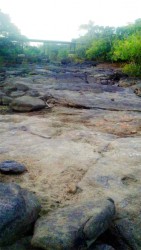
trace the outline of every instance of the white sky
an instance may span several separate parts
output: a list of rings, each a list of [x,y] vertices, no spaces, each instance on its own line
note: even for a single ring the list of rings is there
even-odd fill
[[[90,19],[96,24],[106,26],[119,26],[124,25],[137,19],[141,17],[141,0],[0,0],[0,8],[2,12],[9,14],[12,21],[21,31],[22,34],[30,38],[34,38],[52,40],[64,40],[68,41],[79,36],[80,32],[79,29],[79,25],[88,23]]]

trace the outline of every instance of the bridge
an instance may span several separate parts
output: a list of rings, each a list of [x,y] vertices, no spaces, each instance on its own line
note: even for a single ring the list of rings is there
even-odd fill
[[[38,42],[39,43],[43,44],[44,49],[44,53],[45,52],[47,48],[53,45],[60,47],[64,47],[64,46],[68,48],[70,52],[71,53],[75,53],[76,49],[77,46],[81,45],[81,46],[85,44],[86,43],[80,42],[75,41],[77,40],[67,41],[51,40],[35,39],[28,38],[23,36],[18,36],[14,37],[7,38],[3,37],[0,37],[0,41],[7,39],[9,39],[11,42],[16,43],[20,43],[21,47],[24,47],[26,43],[35,43],[35,46]]]
[[[65,41],[51,40],[46,40],[36,39],[24,38],[26,39],[23,38],[18,40],[20,40],[20,41],[24,42],[28,42],[43,43],[47,44],[62,45],[68,45],[75,44],[78,42],[72,41]]]
[[[23,42],[36,43],[42,43],[44,45],[44,49],[45,48],[50,45],[54,45],[62,47],[63,46],[69,46],[69,50],[74,53],[76,48],[76,45],[81,44],[75,41],[63,41],[53,40],[49,40],[33,39],[27,38],[25,39],[20,40]]]
[[[51,40],[35,39],[27,38],[23,36],[18,36],[16,37],[12,37],[8,38],[0,37],[0,42],[4,42],[1,40],[9,40],[14,44],[19,43],[20,46],[23,52],[23,53],[19,54],[21,55],[19,56],[24,55],[24,47],[29,44],[31,43],[35,43],[35,46],[40,43],[43,45],[42,50],[44,55],[46,56],[48,52],[48,50],[56,50],[56,47],[60,48],[64,47],[68,50],[70,54],[74,54],[76,53],[76,49],[80,44],[80,46],[84,44],[83,42],[78,42],[75,40],[69,41]]]

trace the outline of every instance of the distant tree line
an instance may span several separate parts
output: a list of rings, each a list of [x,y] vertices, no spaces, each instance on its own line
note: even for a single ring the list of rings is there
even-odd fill
[[[119,62],[123,67],[123,71],[128,74],[132,76],[136,76],[141,77],[141,19],[138,19],[134,22],[122,27],[105,27],[97,25],[90,21],[88,24],[81,25],[80,29],[84,30],[85,34],[77,39],[72,41],[77,44],[75,49],[75,53],[69,49],[71,48],[67,46],[59,46],[51,44],[50,45],[32,46],[28,43],[22,41],[23,36],[15,25],[11,23],[9,16],[0,11],[0,64],[35,62],[44,62],[55,61],[67,63],[72,61],[76,62],[80,62],[88,60],[100,62]]]

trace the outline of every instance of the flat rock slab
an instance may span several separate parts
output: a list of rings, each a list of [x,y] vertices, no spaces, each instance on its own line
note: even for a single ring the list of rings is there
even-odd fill
[[[115,210],[114,201],[110,200],[96,201],[98,202],[89,201],[76,205],[60,209],[46,216],[40,218],[37,222],[35,226],[35,230],[34,235],[32,241],[32,245],[36,247],[40,247],[44,249],[48,249],[52,250],[57,249],[64,250],[75,249],[83,245],[87,245],[87,241],[95,241],[99,235],[103,233],[109,226],[115,214]]]
[[[45,104],[42,100],[35,97],[27,96],[23,96],[21,97],[16,98],[12,101],[11,106],[11,108],[16,111],[29,112],[27,111],[41,110],[39,109],[45,108]]]
[[[57,66],[51,67],[48,64],[48,69],[40,68],[37,75],[32,75],[24,77],[17,77],[9,78],[10,86],[4,86],[8,89],[17,84],[23,85],[38,92],[42,96],[47,96],[52,95],[58,105],[60,105],[90,109],[103,109],[110,110],[141,111],[141,101],[140,97],[136,96],[133,89],[125,88],[118,86],[118,81],[122,76],[122,74],[112,69],[104,69],[97,68],[72,66],[63,68],[62,66],[58,67]],[[42,72],[42,71],[46,74],[38,74]]]
[[[22,235],[30,230],[32,225],[37,219],[40,209],[40,205],[35,195],[28,191],[15,184],[6,184],[0,183],[0,237],[0,246],[3,246],[8,245],[19,239]]]
[[[4,161],[0,163],[0,172],[6,174],[21,174],[26,171],[27,171],[26,167],[22,164],[15,161],[10,161],[11,160],[7,161]]]
[[[48,95],[51,95],[56,101],[56,103],[69,107],[81,108],[88,109],[98,109],[118,111],[141,111],[141,99],[133,93],[133,91],[129,89],[122,89],[122,91],[116,89],[112,91],[108,91],[107,87],[107,91],[103,90],[100,90],[100,86],[97,90],[93,91],[92,92],[90,88],[88,91],[81,91],[81,87],[79,91],[59,90],[50,89],[49,91],[45,90],[44,93],[48,93]]]

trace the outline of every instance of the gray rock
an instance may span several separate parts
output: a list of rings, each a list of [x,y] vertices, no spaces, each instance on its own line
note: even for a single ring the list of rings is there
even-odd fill
[[[32,228],[31,227],[36,220],[38,216],[40,209],[40,205],[35,195],[28,191],[15,184],[6,184],[0,183],[0,237],[0,246],[4,246],[9,245],[13,243],[22,237],[24,233],[25,233]]]
[[[11,83],[5,83],[3,90],[7,95],[11,93],[13,91],[17,91],[17,86],[15,84]]]
[[[5,105],[10,105],[13,100],[14,99],[8,96],[3,96],[2,99],[2,104]]]
[[[133,89],[135,94],[141,97],[141,83],[139,83],[135,85],[134,84]]]
[[[4,92],[9,95],[12,93],[10,92],[17,91],[25,91],[23,92],[28,91],[29,87],[28,86],[21,83],[6,83],[4,87]]]
[[[27,95],[34,97],[38,97],[40,95],[38,91],[33,89],[30,89],[27,93]]]
[[[95,202],[91,201],[75,205],[60,209],[58,211],[54,212],[49,215],[43,217],[38,220],[35,226],[35,230],[32,241],[33,246],[51,250],[58,249],[63,250],[76,249],[81,246],[87,244],[87,241],[95,241],[100,234],[101,234],[108,228],[115,213],[115,209],[114,202],[110,200],[106,200],[100,201]]]
[[[23,91],[15,91],[11,92],[10,96],[14,98],[19,97],[25,95],[25,92]]]
[[[29,90],[29,87],[27,85],[20,83],[15,83],[16,86],[18,91],[24,91],[24,92]]]
[[[126,79],[121,79],[118,84],[118,86],[123,87],[130,87],[136,84],[136,80],[131,78],[132,79],[128,78]]]
[[[11,108],[16,111],[26,112],[30,111],[39,110],[45,107],[45,103],[42,100],[35,97],[27,96],[23,96],[21,97],[15,98],[11,104]]]
[[[7,161],[4,161],[0,163],[0,172],[6,174],[20,174],[26,171],[27,171],[26,167],[22,164],[15,161],[10,161],[11,160]]]

